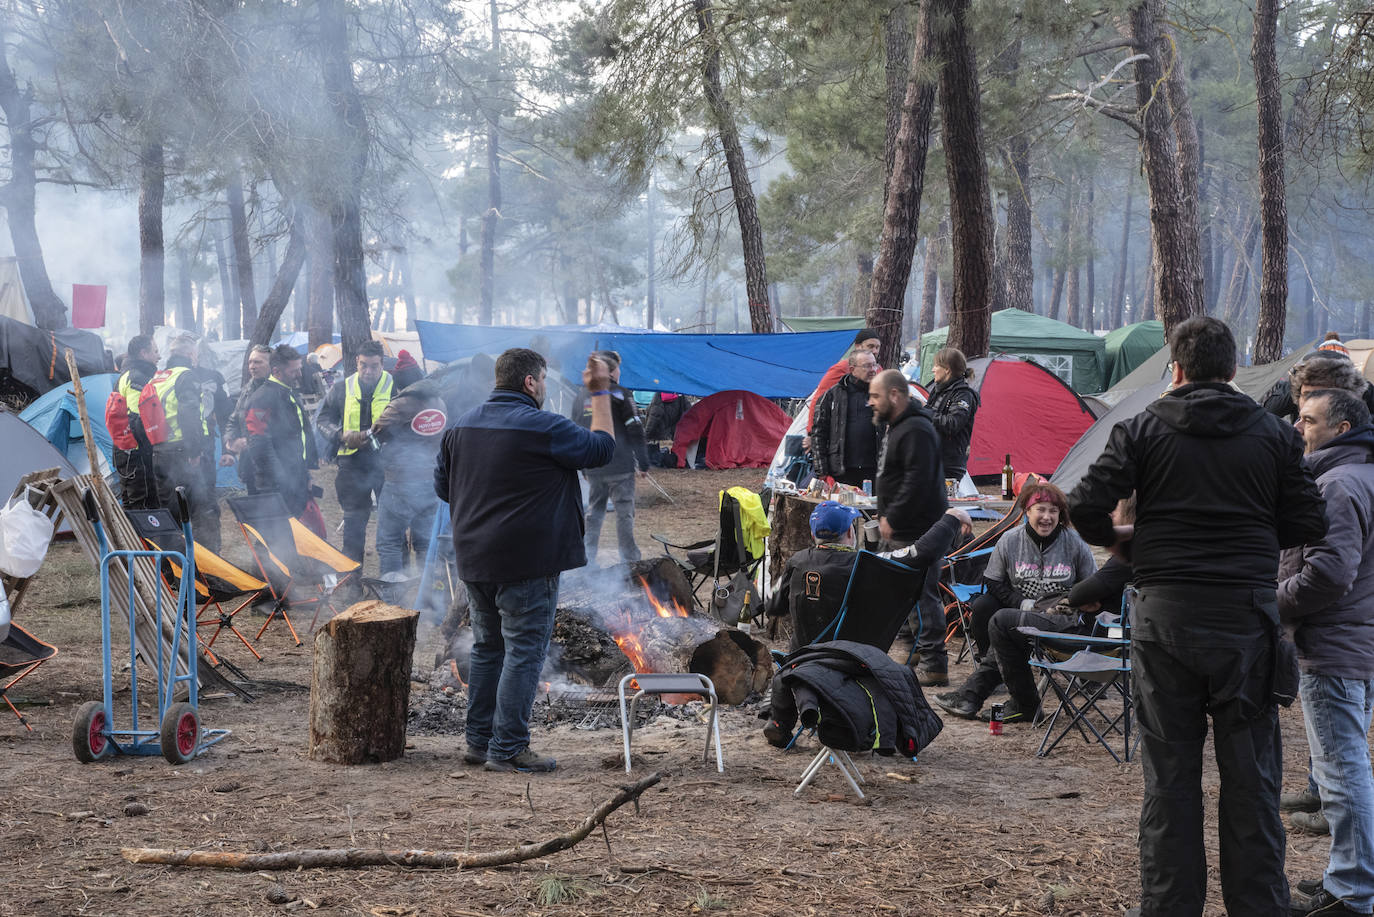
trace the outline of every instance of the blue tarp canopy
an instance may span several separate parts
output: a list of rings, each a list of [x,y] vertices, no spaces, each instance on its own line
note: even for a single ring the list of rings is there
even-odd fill
[[[511,347],[531,347],[548,357],[553,368],[578,385],[587,355],[593,350],[608,349],[620,352],[623,362],[620,384],[631,389],[703,396],[729,390],[745,390],[767,398],[809,396],[827,369],[843,356],[853,341],[853,331],[764,334],[683,334],[562,326],[540,327],[480,326],[416,321],[426,359],[448,362],[482,353],[494,356]]]

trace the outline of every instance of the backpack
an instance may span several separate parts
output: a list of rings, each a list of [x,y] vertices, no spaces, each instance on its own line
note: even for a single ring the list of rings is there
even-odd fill
[[[168,429],[167,420],[162,401],[155,386],[166,379],[171,370],[161,370],[143,388],[139,397],[139,414],[147,438],[154,445],[168,442]]]
[[[138,444],[131,430],[126,399],[117,385],[107,400],[105,408],[105,425],[110,434],[114,446],[120,450],[129,451],[136,449]]]

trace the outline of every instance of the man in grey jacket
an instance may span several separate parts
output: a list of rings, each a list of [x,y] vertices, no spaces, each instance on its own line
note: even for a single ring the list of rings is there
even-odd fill
[[[1298,890],[1308,895],[1305,903],[1294,905],[1293,914],[1370,914],[1374,909],[1374,780],[1367,736],[1374,707],[1374,432],[1369,411],[1358,394],[1329,388],[1308,393],[1300,401],[1298,427],[1305,441],[1305,459],[1326,501],[1328,532],[1322,540],[1282,552],[1278,598],[1280,615],[1295,639],[1302,671],[1300,690],[1311,756],[1312,773],[1332,835],[1328,866],[1322,879],[1299,882]]]

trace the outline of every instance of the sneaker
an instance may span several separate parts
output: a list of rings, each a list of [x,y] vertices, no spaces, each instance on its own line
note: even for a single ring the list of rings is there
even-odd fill
[[[788,747],[792,739],[792,727],[784,727],[778,720],[772,720],[763,728],[763,733],[768,743],[774,747],[784,749]]]
[[[1300,833],[1315,835],[1330,835],[1330,826],[1325,816],[1319,811],[1317,812],[1295,812],[1290,815],[1289,820],[1290,828]]]
[[[1301,791],[1296,793],[1285,793],[1280,795],[1279,808],[1281,812],[1316,812],[1320,811],[1321,804],[1319,796],[1305,788]]]
[[[463,763],[471,765],[483,765],[488,761],[486,749],[471,745],[468,745],[463,756]]]
[[[1343,900],[1336,897],[1322,887],[1317,893],[1311,896],[1301,905],[1295,904],[1290,907],[1290,915],[1346,915],[1357,915],[1365,913],[1351,909]],[[1363,917],[1370,917],[1366,913]]]
[[[1024,711],[1013,701],[1003,705],[1001,719],[1004,724],[1036,724],[1044,717],[1038,705],[1032,711]],[[991,721],[991,708],[984,709],[977,717],[984,722]]]
[[[935,703],[943,710],[956,717],[972,720],[976,718],[980,705],[970,698],[960,692],[948,692],[935,695]]]
[[[1307,879],[1298,881],[1294,887],[1302,894],[1309,897],[1315,895],[1323,889],[1323,878],[1317,878],[1315,879]]]
[[[501,759],[487,758],[484,765],[485,770],[495,772],[550,772],[556,769],[556,759],[539,755],[527,746],[524,750],[511,758]]]
[[[917,668],[915,672],[917,683],[923,687],[944,687],[949,685],[948,669],[924,668]]]

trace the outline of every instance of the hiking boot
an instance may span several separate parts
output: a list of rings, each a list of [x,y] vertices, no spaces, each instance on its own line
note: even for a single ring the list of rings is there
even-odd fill
[[[1323,889],[1323,878],[1317,878],[1315,879],[1307,879],[1298,881],[1295,885],[1296,890],[1305,896],[1311,897],[1315,895]]]
[[[960,692],[955,691],[935,695],[934,699],[937,706],[953,716],[973,721],[977,716],[980,704]]]
[[[1005,724],[1036,724],[1044,717],[1038,705],[1028,711],[1024,711],[1014,700],[1002,705],[1001,721]],[[991,720],[991,706],[981,712],[978,717],[982,721],[987,722]]]
[[[1336,897],[1322,887],[1316,894],[1312,895],[1302,904],[1293,904],[1290,908],[1290,915],[1356,915],[1365,913],[1351,909],[1343,900]]]
[[[1300,833],[1315,835],[1330,835],[1330,826],[1328,820],[1319,810],[1318,812],[1293,812],[1288,819],[1290,828]]]
[[[486,749],[471,745],[468,745],[462,759],[465,764],[474,765],[483,765],[488,761]]]
[[[1305,787],[1302,791],[1295,793],[1285,793],[1280,795],[1279,808],[1281,812],[1319,812],[1321,807],[1320,797]]]
[[[918,668],[914,672],[918,684],[924,687],[944,687],[949,685],[948,669],[942,668]]]
[[[528,746],[512,758],[500,759],[489,758],[485,761],[484,770],[495,772],[550,772],[556,769],[556,760],[551,757],[538,755]]]
[[[774,747],[784,749],[790,745],[792,738],[792,727],[784,727],[778,720],[772,720],[763,728],[763,733],[768,743]]]

